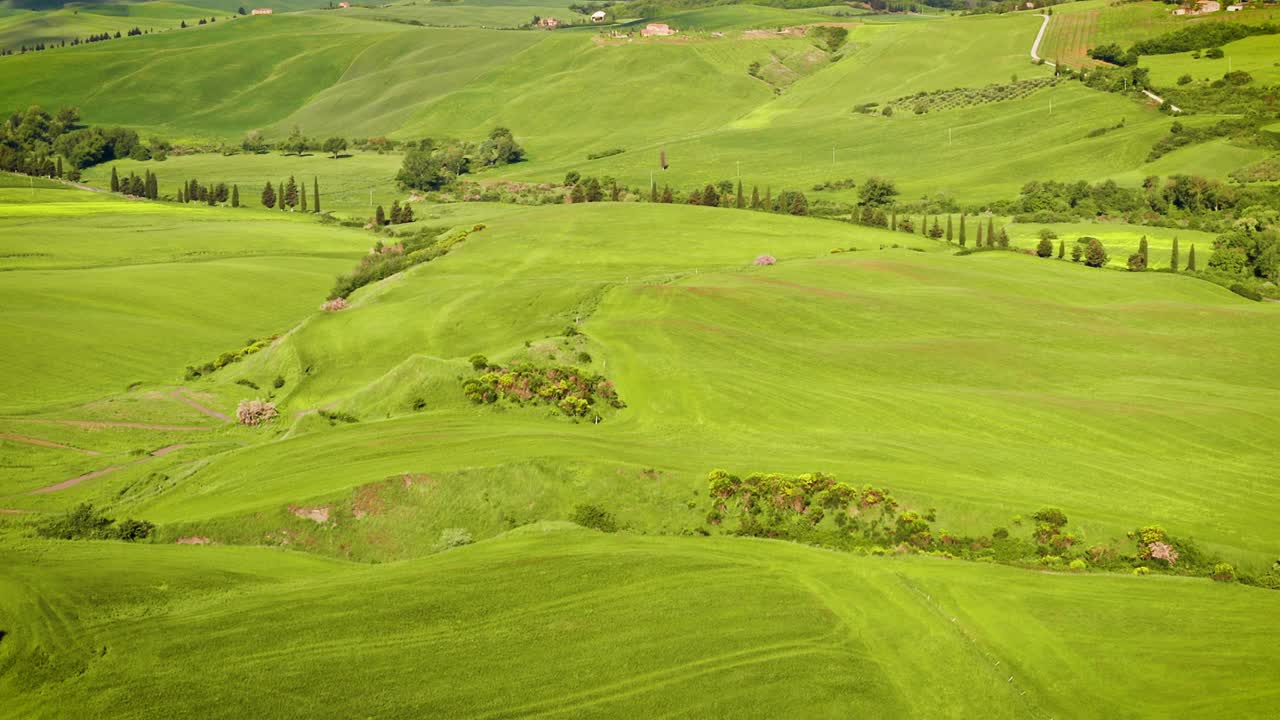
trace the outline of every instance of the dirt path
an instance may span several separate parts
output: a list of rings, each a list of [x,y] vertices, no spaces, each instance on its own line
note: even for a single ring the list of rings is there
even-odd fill
[[[89,455],[96,456],[102,454],[96,451],[83,449],[54,442],[40,439],[8,433],[0,433],[0,439],[39,446],[69,450]]]
[[[127,466],[125,465],[116,465],[100,470],[92,472],[66,480],[57,484],[31,491],[27,494],[32,495],[43,494],[63,490],[81,483],[85,481],[94,479],[117,471]]]
[[[200,403],[186,395],[181,389],[171,392],[172,397],[190,406],[205,415],[211,417],[218,419],[223,422],[231,423],[231,418],[227,415],[212,409]]]
[[[81,475],[50,486],[28,492],[27,495],[36,495],[59,491],[78,485],[86,481],[96,479],[133,465],[146,462],[154,457],[162,457],[187,447],[187,444],[175,444],[152,451],[148,457],[141,458],[130,463],[110,466],[106,468]]]
[[[74,426],[89,429],[126,428],[165,431],[208,431],[213,428],[203,426],[155,424],[128,422],[101,421],[61,420],[38,418],[3,418],[12,421],[46,424],[57,424]]]

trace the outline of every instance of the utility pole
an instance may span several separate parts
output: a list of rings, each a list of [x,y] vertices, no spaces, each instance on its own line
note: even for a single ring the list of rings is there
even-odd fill
[[[953,131],[950,127],[948,130],[948,142],[949,146],[952,145],[952,135]]]
[[[833,144],[832,151],[832,166],[834,167],[836,164],[836,148]]]

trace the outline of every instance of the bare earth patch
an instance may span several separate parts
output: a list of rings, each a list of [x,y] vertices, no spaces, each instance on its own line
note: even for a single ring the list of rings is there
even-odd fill
[[[176,540],[176,544],[191,545],[204,545],[213,543],[210,538],[202,536],[190,536],[186,537],[183,537]]]
[[[306,507],[290,505],[288,510],[297,517],[310,520],[317,523],[325,523],[329,521],[330,517],[330,509],[328,506]]]

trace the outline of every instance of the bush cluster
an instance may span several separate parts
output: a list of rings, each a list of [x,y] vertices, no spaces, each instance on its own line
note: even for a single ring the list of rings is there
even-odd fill
[[[505,400],[518,404],[537,403],[553,405],[567,416],[589,418],[597,423],[601,418],[597,410],[601,403],[617,409],[625,407],[611,382],[601,376],[575,367],[559,366],[540,367],[530,363],[520,363],[509,367],[485,366],[480,376],[466,380],[463,385],[464,394],[476,404],[490,404]]]
[[[185,380],[193,380],[210,374],[232,363],[237,362],[250,355],[255,354],[275,341],[280,336],[274,335],[261,340],[251,339],[239,350],[222,353],[216,360],[197,366],[188,365],[185,370],[184,375]]]
[[[576,524],[585,528],[594,529],[602,532],[611,533],[616,532],[619,528],[618,524],[614,515],[599,505],[591,504],[581,504],[574,507],[569,519]]]
[[[146,521],[127,519],[118,522],[95,509],[92,504],[82,503],[60,516],[43,521],[36,528],[36,535],[46,538],[70,540],[85,539],[111,539],[129,541],[135,541],[149,538],[155,529],[155,524]]]
[[[1054,86],[1063,79],[1059,77],[1047,77],[990,85],[978,88],[969,88],[959,87],[945,90],[923,91],[911,95],[899,97],[885,103],[884,108],[899,111],[910,111],[916,114],[924,114],[929,112],[978,106],[984,104],[1024,98],[1039,90]],[[854,110],[866,113],[870,108],[866,104]],[[881,111],[883,115],[889,116],[893,113]]]
[[[368,284],[384,279],[415,265],[430,261],[447,253],[474,232],[484,228],[481,224],[444,235],[442,228],[423,228],[395,244],[385,246],[380,239],[371,251],[352,272],[338,277],[328,299],[334,301],[347,298],[354,291]],[[346,305],[333,305],[333,310],[343,309]]]

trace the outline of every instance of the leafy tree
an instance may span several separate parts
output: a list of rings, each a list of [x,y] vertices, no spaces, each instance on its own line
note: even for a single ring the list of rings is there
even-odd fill
[[[1173,240],[1170,261],[1170,268],[1172,272],[1178,272],[1180,259],[1179,256],[1179,242],[1176,235]]]
[[[285,154],[292,154],[300,156],[306,152],[309,142],[299,127],[295,125],[292,129],[290,135],[286,141],[280,145]]]
[[[1109,258],[1103,245],[1099,239],[1090,237],[1088,240],[1084,255],[1084,261],[1087,266],[1098,268],[1105,266]]]
[[[594,177],[589,177],[583,184],[585,197],[587,202],[599,202],[603,200],[604,196],[603,190],[598,179]]]
[[[401,168],[396,177],[397,186],[405,190],[437,190],[445,184],[446,179],[443,173],[441,163],[432,151],[428,150],[415,148],[407,153],[403,159]]]
[[[880,208],[893,203],[895,198],[899,194],[893,181],[888,179],[877,177],[871,177],[859,188],[859,201],[861,205]]]
[[[261,203],[268,209],[275,207],[276,201],[276,193],[272,184],[268,181],[265,185],[261,195]]]
[[[1145,271],[1147,267],[1146,259],[1140,251],[1129,256],[1127,263],[1127,267],[1130,272],[1138,272]]]
[[[233,184],[232,188],[231,201],[231,205],[234,209],[240,207],[240,200],[238,186],[239,185]]]
[[[1079,262],[1082,258],[1084,250],[1084,247],[1079,241],[1073,245],[1072,253],[1071,251],[1072,262]]]
[[[270,148],[263,137],[261,132],[257,130],[253,130],[246,134],[242,141],[241,146],[243,150],[257,154],[267,153]]]
[[[324,141],[322,148],[323,151],[329,154],[336,159],[340,154],[348,149],[348,142],[345,138],[339,137],[330,137]]]
[[[1043,238],[1038,242],[1036,253],[1040,258],[1048,258],[1052,256],[1053,252],[1053,244],[1051,239]]]
[[[580,173],[577,171],[570,171],[566,173],[563,184],[566,187],[575,185],[580,181],[581,177]]]
[[[479,160],[486,166],[500,166],[519,162],[524,159],[525,151],[515,140],[510,130],[499,126],[491,131],[488,138],[481,145],[478,152]]]

